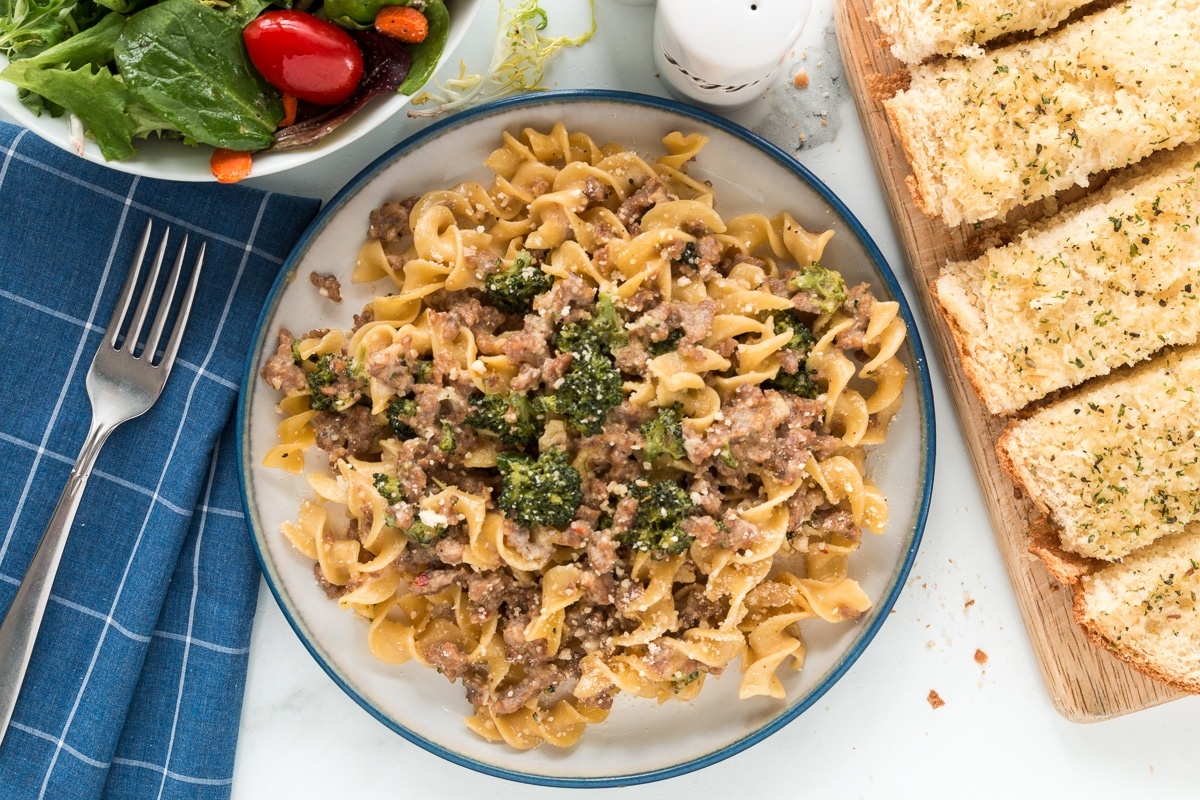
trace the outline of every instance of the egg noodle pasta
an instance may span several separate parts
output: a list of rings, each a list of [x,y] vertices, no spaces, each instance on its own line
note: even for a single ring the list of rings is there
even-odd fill
[[[780,670],[801,668],[806,654],[801,625],[855,621],[872,603],[851,574],[863,531],[878,535],[887,529],[887,501],[867,473],[866,448],[881,443],[902,400],[906,371],[898,355],[906,334],[897,303],[875,300],[867,285],[850,286],[822,259],[833,230],[809,232],[785,211],[723,217],[711,187],[686,172],[706,144],[703,135],[671,133],[656,161],[616,144],[602,144],[559,123],[547,132],[506,133],[487,161],[491,183],[467,182],[386,203],[372,213],[352,279],[380,283],[375,297],[345,330],[279,331],[279,346],[260,373],[281,394],[278,439],[263,464],[306,476],[311,492],[282,532],[313,565],[317,583],[330,598],[363,619],[369,651],[386,663],[420,662],[462,685],[473,711],[466,724],[483,738],[519,749],[576,744],[587,726],[605,720],[618,693],[662,702],[694,698],[707,680],[740,663],[740,698],[786,696]]]

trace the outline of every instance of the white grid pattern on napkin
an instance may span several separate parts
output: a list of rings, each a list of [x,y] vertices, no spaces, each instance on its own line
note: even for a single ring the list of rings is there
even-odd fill
[[[0,184],[18,215],[8,223],[20,232],[29,212],[29,234],[54,236],[53,223],[61,219],[87,231],[96,262],[82,287],[76,282],[70,304],[57,303],[24,271],[0,290],[0,310],[54,342],[54,373],[64,388],[43,387],[36,420],[7,427],[0,442],[21,461],[21,471],[7,483],[11,523],[0,522],[0,586],[11,592],[17,547],[28,552],[35,501],[39,517],[46,512],[45,481],[59,482],[74,460],[64,436],[74,438],[88,409],[78,407],[84,373],[109,312],[104,289],[114,289],[125,273],[118,242],[139,231],[143,218],[209,244],[209,261],[220,252],[219,268],[206,283],[203,337],[190,336],[171,378],[172,413],[157,416],[155,458],[134,471],[113,466],[93,472],[93,481],[110,497],[118,486],[131,552],[107,550],[104,594],[51,593],[57,624],[70,631],[77,672],[59,684],[60,713],[41,713],[48,706],[33,702],[25,719],[14,719],[11,731],[26,736],[5,744],[29,756],[8,764],[31,797],[52,798],[81,792],[143,797],[194,796],[202,788],[232,785],[232,749],[221,749],[236,733],[236,716],[211,728],[193,723],[209,698],[240,702],[249,618],[225,599],[256,596],[249,543],[236,535],[245,524],[232,468],[232,428],[226,426],[219,445],[209,422],[218,402],[222,420],[240,383],[240,362],[230,362],[245,346],[256,305],[248,301],[263,298],[285,257],[266,251],[278,235],[291,242],[318,207],[316,201],[225,186],[223,195],[182,183],[177,194],[171,184],[103,170],[81,161],[75,171],[69,158],[28,133],[5,126],[6,145],[0,143]],[[129,710],[113,708],[107,692],[131,690]],[[230,573],[212,565],[228,559],[230,544],[239,550],[238,568]],[[154,538],[161,523],[186,533],[182,540]],[[167,541],[181,546],[171,574],[157,572],[164,558],[175,559]],[[61,192],[76,213],[57,214]],[[74,281],[57,260],[56,280]],[[115,238],[96,237],[99,223]],[[205,757],[211,745],[218,751],[215,763]],[[197,453],[194,436],[203,436],[203,453]],[[161,610],[143,599],[164,598]],[[135,443],[139,434],[131,431],[121,437]],[[39,239],[35,251],[50,259]],[[136,687],[115,677],[129,674]],[[224,616],[205,614],[216,606]]]
[[[121,602],[128,577],[149,524],[154,504],[160,502],[163,483],[181,441],[197,382],[205,374],[207,366],[215,351],[250,256],[263,214],[270,195],[263,197],[247,242],[241,246],[243,256],[234,279],[226,289],[226,297],[203,363],[190,382],[186,401],[167,454],[152,492],[152,500],[139,526],[135,540],[109,611],[101,616],[104,624],[98,637],[88,666],[62,730],[54,739],[55,750],[50,759],[42,784],[39,800],[44,798],[60,754],[66,751],[66,741],[102,650],[109,630],[116,626],[113,617]],[[79,353],[83,351],[87,338],[87,331],[93,323],[105,286],[111,275],[111,264],[127,218],[126,214],[139,181],[135,178],[124,201],[125,206],[97,292],[72,370],[78,365]],[[181,697],[191,638],[185,635],[184,655],[182,660],[179,691]],[[65,384],[45,435],[49,438],[66,391]],[[20,515],[20,505],[0,552],[0,561]],[[215,472],[211,468],[206,483],[204,498],[210,497]],[[169,770],[171,747],[168,746],[168,762],[161,767],[164,780],[160,790],[160,796]],[[178,712],[171,722],[172,745],[178,722]],[[31,485],[37,470],[35,465],[27,485]],[[161,215],[152,215],[161,219]]]

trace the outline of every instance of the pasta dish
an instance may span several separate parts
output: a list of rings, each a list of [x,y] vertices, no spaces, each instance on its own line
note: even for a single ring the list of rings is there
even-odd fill
[[[906,370],[897,355],[907,333],[896,302],[875,299],[866,284],[851,286],[821,257],[833,231],[809,232],[786,212],[722,216],[712,187],[687,173],[707,140],[699,134],[670,133],[654,161],[618,144],[600,144],[560,123],[547,132],[506,133],[485,163],[494,177],[391,201],[371,213],[352,279],[385,286],[343,329],[278,330],[278,347],[260,373],[280,395],[279,443],[265,456],[265,465],[305,475],[312,492],[282,531],[313,566],[317,583],[331,599],[363,619],[369,651],[387,663],[418,662],[461,684],[473,711],[466,724],[480,736],[518,748],[573,745],[588,725],[605,720],[618,693],[664,701],[694,698],[708,678],[740,665],[739,697],[785,697],[779,671],[801,668],[806,653],[799,623],[854,621],[872,605],[849,569],[864,532],[885,532],[887,501],[867,474],[867,450],[883,441],[901,402]],[[341,300],[335,277],[311,276],[330,300]]]

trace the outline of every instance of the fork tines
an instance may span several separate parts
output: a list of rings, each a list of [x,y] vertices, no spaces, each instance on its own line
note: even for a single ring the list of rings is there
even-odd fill
[[[202,243],[182,297],[177,305],[175,295],[179,284],[188,245],[188,236],[185,234],[163,289],[158,291],[160,274],[170,236],[170,227],[166,229],[160,241],[148,275],[141,281],[142,269],[151,238],[153,223],[148,221],[133,258],[128,276],[114,310],[108,329],[112,337],[108,344],[114,349],[138,359],[144,357],[156,366],[170,365],[174,360],[190,311],[204,259],[206,244]],[[173,313],[174,319],[170,335],[160,357],[155,361],[161,337]],[[157,296],[158,307],[147,336],[142,340],[144,325]],[[142,285],[141,293],[131,318],[127,317],[139,281]]]

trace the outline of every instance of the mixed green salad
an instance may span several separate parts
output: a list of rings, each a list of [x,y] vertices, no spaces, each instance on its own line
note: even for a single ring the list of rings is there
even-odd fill
[[[307,146],[329,133],[377,94],[399,91],[411,94],[427,81],[441,56],[448,37],[450,16],[441,0],[223,0],[0,0],[0,52],[9,60],[0,77],[16,85],[22,102],[36,114],[69,115],[74,130],[95,140],[105,160],[128,159],[136,153],[135,141],[153,134],[244,154],[248,165],[250,152]]]

